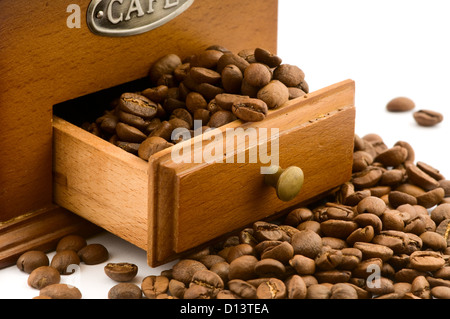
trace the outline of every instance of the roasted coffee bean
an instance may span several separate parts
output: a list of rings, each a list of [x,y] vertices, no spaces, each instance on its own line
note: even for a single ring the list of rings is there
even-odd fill
[[[374,214],[377,216],[381,216],[384,212],[386,209],[386,205],[384,201],[377,197],[371,196],[366,198],[365,198],[360,201],[357,206],[357,211],[359,214],[368,213]]]
[[[121,111],[119,111],[119,120],[123,123],[127,124],[136,128],[143,132],[145,131],[147,127],[150,123],[150,120],[145,120],[141,117],[133,114]],[[115,133],[116,128],[117,124],[116,124],[112,133]]]
[[[431,294],[434,298],[441,299],[450,299],[450,287],[441,286],[438,286],[431,288]]]
[[[415,104],[414,101],[409,98],[405,97],[397,97],[388,102],[386,106],[387,110],[391,112],[404,112],[409,111],[415,108]]]
[[[261,278],[268,277],[283,278],[286,272],[286,269],[284,265],[279,261],[275,259],[271,258],[267,258],[259,260],[254,266],[254,272],[257,276]]]
[[[273,54],[267,50],[262,48],[256,48],[254,51],[255,60],[258,62],[268,65],[270,68],[274,68],[279,66],[282,62],[281,58]]]
[[[138,271],[138,266],[134,264],[125,262],[120,262],[122,263],[109,263],[104,267],[104,271],[107,276],[115,281],[122,282],[130,281],[137,275]]]
[[[229,277],[228,275],[229,280],[238,279],[248,280],[256,277],[254,270],[256,264],[258,260],[255,256],[249,255],[244,255],[235,259],[230,263],[229,270]]]
[[[261,254],[261,259],[272,258],[278,260],[283,263],[286,264],[294,255],[294,250],[292,246],[289,242],[284,241],[278,245],[272,246],[265,249]]]
[[[166,293],[169,287],[169,280],[167,277],[163,276],[157,276],[151,275],[144,278],[141,284],[141,288],[142,292],[145,296],[146,297],[150,299],[155,299],[160,295]]]
[[[205,265],[200,262],[196,260],[190,259],[183,259],[176,263],[173,267],[172,278],[182,282],[187,285],[191,282],[192,278],[195,273],[196,272],[200,270],[205,270],[207,269]]]
[[[358,228],[357,222],[352,221],[340,220],[334,219],[323,221],[320,225],[321,232],[326,236],[340,238],[345,239],[354,231]]]
[[[255,99],[250,98],[246,99],[243,99],[237,102],[233,103],[232,107],[232,111],[235,116],[243,121],[254,122],[260,121],[264,120],[268,112],[268,108],[266,103],[259,99]]]
[[[276,80],[278,80],[288,87],[297,87],[303,80],[305,76],[304,72],[297,66],[288,64],[281,64],[274,70],[273,77]]]
[[[444,266],[445,262],[444,258],[438,253],[433,251],[416,251],[411,254],[410,259],[410,264],[412,268],[421,271],[435,271],[439,269]]]
[[[45,287],[41,289],[39,295],[42,296],[46,296],[51,298],[52,299],[81,299],[82,295],[79,289],[78,288],[71,285],[60,283],[56,283],[58,284],[52,284]]]
[[[416,296],[422,299],[431,299],[431,293],[430,284],[425,277],[426,276],[418,276],[412,281],[411,286],[411,292]]]
[[[147,137],[144,133],[135,127],[132,126],[121,122],[117,124],[116,129],[116,133],[120,140],[122,141],[134,143],[140,143],[144,141]]]
[[[235,65],[231,64],[224,67],[221,73],[222,82],[225,92],[229,93],[236,94],[240,93],[240,91],[242,84],[243,78],[243,74],[239,68]]]
[[[73,265],[79,265],[80,263],[80,259],[78,256],[76,251],[72,250],[61,250],[63,251],[58,251],[52,258],[50,265],[52,267],[56,268],[59,272],[60,274],[64,275],[68,275],[73,274],[76,270]]]
[[[216,67],[217,72],[221,73],[226,66],[231,65],[229,64],[235,65],[240,69],[242,73],[244,73],[246,68],[251,64],[248,62],[243,58],[234,53],[228,52],[229,53],[224,53],[219,59],[217,65],[217,69]]]
[[[418,204],[426,208],[431,208],[436,205],[440,203],[443,199],[445,194],[444,188],[439,187],[425,193],[421,195],[416,197],[417,201]]]
[[[430,127],[430,126],[434,126],[443,121],[443,115],[440,113],[435,111],[429,110],[420,110],[413,113],[413,116],[416,122],[421,126]]]
[[[336,283],[338,284],[334,284],[331,288],[331,294],[330,299],[358,299],[358,295],[357,292],[353,286],[349,284],[345,283]]]
[[[220,110],[212,114],[212,115],[208,124],[209,127],[216,128],[224,125],[234,121],[237,119],[235,115],[232,112],[224,110]]]
[[[437,181],[432,177],[420,169],[420,168],[413,164],[411,164],[406,166],[406,172],[409,180],[414,184],[428,191],[433,189],[439,187],[439,182]]]
[[[142,292],[140,287],[135,284],[126,282],[122,282],[115,285],[108,291],[108,299],[141,299],[142,297]]]
[[[265,102],[265,103],[269,109],[273,109],[277,108],[281,106],[289,100],[289,91],[286,85],[281,82],[282,81],[276,80],[272,80],[272,81],[260,89],[257,93],[256,97],[261,100]]]
[[[119,106],[122,111],[136,115],[141,117],[144,119],[151,119],[156,116],[157,110],[157,104],[153,102],[144,96],[139,94],[133,93],[123,93],[120,98]]]
[[[60,273],[56,268],[48,266],[40,266],[31,272],[28,278],[28,285],[39,290],[47,286],[52,284],[56,284],[60,282]]]
[[[182,282],[174,279],[170,279],[168,288],[168,292],[170,292],[170,294],[176,298],[182,299],[186,290],[186,285]]]
[[[419,168],[426,173],[438,181],[445,179],[445,178],[439,171],[439,170],[421,161],[418,161],[416,164],[418,168]]]
[[[303,255],[310,258],[315,258],[319,254],[322,249],[322,240],[320,236],[315,232],[311,230],[302,230],[295,234],[292,238],[291,243],[294,249],[294,253]]]
[[[191,67],[190,69],[190,73],[189,73],[192,78],[192,79],[198,83],[207,83],[215,85],[219,83],[221,80],[221,74],[211,69],[206,68],[202,67]]]
[[[285,281],[285,282],[287,297],[289,299],[305,299],[306,297],[307,291],[307,287],[302,277],[298,275],[294,275],[290,277]]]
[[[228,284],[229,290],[239,297],[245,299],[256,299],[257,297],[256,292],[256,288],[252,285],[245,281],[240,279],[233,279],[228,282]]]
[[[437,206],[433,209],[431,210],[430,215],[434,222],[438,225],[444,220],[450,218],[450,203],[444,203]]]
[[[202,67],[210,69],[212,69],[216,68],[218,61],[223,54],[224,53],[219,50],[213,49],[208,49],[206,50],[198,53],[193,56],[189,61],[190,65],[193,67]]]
[[[49,264],[49,259],[47,255],[42,251],[36,250],[32,250],[24,253],[17,259],[16,266],[21,270],[27,273],[30,273],[35,269],[42,266],[48,266]]]
[[[208,270],[201,270],[196,272],[193,276],[189,287],[199,286],[204,288],[207,292],[206,293],[207,296],[214,299],[220,290],[224,289],[224,283],[221,277],[216,273],[212,271]]]
[[[78,255],[81,261],[88,265],[95,265],[106,261],[109,257],[109,253],[105,246],[101,244],[93,243],[94,244],[89,244],[78,251]]]
[[[175,54],[168,54],[163,56],[153,63],[150,69],[149,73],[149,77],[152,83],[156,83],[160,78],[162,76],[166,74],[171,74],[178,66],[182,64],[181,58]]]
[[[300,254],[296,254],[289,262],[290,266],[294,268],[296,272],[300,275],[311,275],[315,273],[316,269],[316,267],[315,260],[313,259]]]
[[[244,78],[247,83],[252,86],[257,87],[262,87],[266,85],[270,82],[272,78],[272,74],[267,66],[263,64],[259,63],[251,63],[245,70],[244,74]]]
[[[138,154],[140,158],[147,160],[151,155],[155,154],[160,151],[172,146],[173,146],[173,143],[169,143],[163,138],[155,136],[151,136],[143,141],[140,145],[138,150]]]
[[[259,221],[253,224],[254,234],[253,234],[256,239],[260,241],[267,240],[275,241],[280,240],[282,239],[283,233],[281,229],[280,229],[278,225],[271,223]]]
[[[143,91],[142,90],[142,95],[146,97],[150,100],[156,103],[162,103],[168,95],[169,88],[165,85],[159,85],[159,86],[148,88]],[[183,79],[176,79],[180,81]]]
[[[247,96],[239,95],[237,94],[224,93],[216,95],[215,100],[217,106],[224,110],[232,111],[232,107],[234,103],[238,103],[241,101],[245,101],[250,98]]]
[[[286,292],[286,287],[283,281],[280,280],[276,278],[271,278],[266,281],[262,282],[257,288],[256,293],[257,298],[260,299],[282,299],[286,298],[287,293]]]
[[[77,252],[81,249],[87,245],[86,239],[84,237],[77,235],[69,235],[60,239],[57,245],[56,250],[58,252],[64,250],[73,250]]]

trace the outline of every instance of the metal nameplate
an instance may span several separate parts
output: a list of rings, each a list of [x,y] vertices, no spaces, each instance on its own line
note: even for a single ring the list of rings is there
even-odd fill
[[[87,24],[90,30],[95,34],[104,36],[119,37],[140,34],[156,28],[170,21],[190,7],[194,0],[92,0],[87,11]]]

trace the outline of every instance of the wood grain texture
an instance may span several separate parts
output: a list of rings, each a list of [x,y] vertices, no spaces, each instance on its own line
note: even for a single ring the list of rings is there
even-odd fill
[[[113,233],[118,234],[126,240],[144,249],[147,249],[148,182],[147,163],[138,157],[119,149],[115,146],[55,116],[54,123],[54,149],[53,153],[54,189],[54,202]]]
[[[193,158],[187,163],[174,163],[169,149],[157,154],[150,160],[151,169],[149,177],[152,185],[157,185],[157,191],[149,189],[153,193],[149,209],[149,221],[153,226],[149,235],[149,264],[156,265],[182,252],[260,219],[266,218],[289,207],[314,197],[349,180],[351,175],[355,115],[354,100],[354,81],[348,80],[312,93],[306,98],[295,99],[277,110],[271,111],[265,121],[243,124],[239,120],[218,129],[225,135],[227,128],[280,128],[279,147],[280,165],[285,168],[292,165],[300,166],[305,174],[305,183],[299,195],[291,202],[283,202],[278,199],[273,189],[265,185],[260,170],[262,163],[193,163]],[[202,137],[198,138],[184,143],[197,144]],[[215,142],[203,140],[203,148]],[[251,147],[247,146],[244,151],[248,157]]]
[[[150,157],[149,163],[59,118],[54,119],[54,191],[56,203],[70,210],[138,246],[147,250],[149,266],[158,266],[196,247],[257,220],[267,218],[287,208],[315,197],[349,180],[351,173],[355,116],[354,99],[354,81],[346,80],[289,102],[278,109],[270,111],[268,116],[263,122],[243,123],[238,120],[214,131],[224,135],[229,128],[249,129],[279,128],[279,164],[283,167],[294,165],[301,167],[305,174],[305,183],[300,193],[293,201],[285,202],[278,200],[274,190],[264,184],[260,169],[262,162],[250,163],[176,163],[172,156],[173,146]],[[193,146],[201,141],[204,149],[215,142],[207,139],[203,135],[182,143]],[[239,145],[235,148],[248,155],[255,145]],[[242,138],[240,144],[247,144]]]
[[[16,0],[0,2],[0,110],[0,132],[2,137],[0,141],[0,186],[0,222],[28,212],[37,210],[52,203],[52,106],[58,103],[146,76],[150,65],[158,58],[167,53],[176,53],[184,57],[199,51],[212,44],[220,44],[235,52],[242,49],[260,46],[276,52],[277,24],[277,0],[267,0],[263,2],[232,0],[221,1],[211,0],[196,0],[190,8],[175,19],[156,29],[140,35],[123,38],[112,38],[96,36],[89,31],[85,19],[85,12],[91,0],[74,0],[69,3],[81,6],[82,20],[81,29],[69,29],[66,23],[68,2],[39,0],[33,1]]]
[[[84,237],[88,237],[102,230],[101,228],[70,212],[55,205],[54,205],[29,213],[8,221],[0,223],[0,268],[2,268],[15,264],[19,256],[23,253],[30,250],[39,250],[47,252],[55,249],[58,241],[64,236],[71,234],[76,234]]]

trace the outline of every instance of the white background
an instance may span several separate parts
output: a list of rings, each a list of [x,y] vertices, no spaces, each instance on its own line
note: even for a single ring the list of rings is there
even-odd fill
[[[415,0],[279,0],[279,35],[278,54],[285,63],[294,64],[302,68],[312,91],[346,79],[356,80],[356,133],[361,136],[370,133],[378,133],[390,147],[399,140],[407,141],[415,148],[416,160],[425,162],[437,168],[449,179],[450,173],[449,141],[450,133],[449,93],[450,89],[450,2],[446,0],[419,1]],[[153,274],[159,275],[162,269],[170,268],[174,263],[155,269],[146,266],[146,252],[106,232],[87,240],[91,243],[103,243],[110,252],[109,262],[132,262],[138,265],[139,273],[133,282],[139,285],[145,276]],[[104,264],[89,266],[82,264],[78,275],[64,276],[61,281],[77,285],[85,298],[107,298],[108,291],[115,283],[103,273]],[[435,127],[426,128],[416,125],[411,112],[401,113],[388,113],[385,108],[388,101],[398,96],[407,96],[415,101],[417,109],[429,109],[441,112],[444,116],[444,121]],[[38,291],[27,286],[28,275],[13,266],[0,270],[0,299],[15,298],[31,298],[38,295]],[[49,259],[55,254],[49,252]]]

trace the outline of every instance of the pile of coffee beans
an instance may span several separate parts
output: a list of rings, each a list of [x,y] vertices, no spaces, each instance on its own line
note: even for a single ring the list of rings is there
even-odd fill
[[[28,251],[22,254],[18,259],[16,264],[19,269],[29,274],[28,281],[28,285],[33,288],[39,290],[39,296],[35,299],[82,299],[82,294],[78,288],[67,284],[61,283],[61,275],[71,275],[77,270],[74,268],[82,262],[87,265],[95,265],[105,262],[109,257],[109,251],[102,245],[97,243],[87,244],[86,239],[78,235],[67,235],[59,240],[56,247],[56,252],[50,261],[48,257],[43,251],[35,250]]]
[[[427,110],[421,109],[413,112],[413,117],[417,124],[421,126],[429,127],[434,126],[443,121],[444,117],[441,113],[431,110]],[[391,112],[405,112],[413,110],[415,107],[414,101],[409,98],[405,97],[397,97],[388,102],[386,106],[386,109]]]
[[[408,142],[400,141],[388,148],[379,135],[370,134],[363,137],[355,136],[353,175],[351,180],[343,185],[327,198],[310,206],[293,209],[279,222],[258,221],[218,244],[207,248],[177,262],[172,268],[151,279],[153,285],[151,298],[217,299],[240,298],[283,299],[350,299],[365,298],[392,299],[450,299],[450,239],[448,235],[450,228],[450,182],[436,169],[422,162],[415,162],[414,150]]]
[[[138,272],[138,266],[129,262],[107,263],[104,268],[105,275],[117,282],[106,294],[111,299],[356,299],[450,299],[450,182],[434,167],[416,160],[414,150],[408,142],[399,141],[389,148],[378,134],[369,134],[361,138],[355,134],[352,179],[332,192],[329,196],[309,206],[295,208],[277,221],[258,221],[222,241],[180,260],[170,269],[144,278],[140,286],[131,282]],[[17,261],[17,268],[29,273],[28,284],[41,292],[37,298],[56,299],[79,299],[82,295],[78,288],[60,283],[61,275],[69,275],[74,271],[69,266],[83,262],[87,264],[98,264],[106,261],[109,255],[107,249],[99,244],[88,244],[81,236],[71,235],[61,239],[56,248],[56,253],[51,261],[42,251],[27,251]]]
[[[241,51],[236,54],[221,46],[215,45],[182,60],[177,54],[167,54],[159,59],[150,67],[149,74],[150,87],[139,92],[124,92],[111,103],[112,110],[108,110],[93,123],[84,123],[83,128],[146,160],[153,154],[173,145],[194,135],[194,129],[201,129],[201,133],[210,128],[217,128],[238,119],[248,122],[263,121],[270,109],[275,109],[291,99],[302,96],[309,92],[304,72],[297,66],[283,63],[281,58],[262,48]],[[176,128],[185,128],[191,134],[172,140],[172,133]],[[202,122],[200,127],[194,127],[194,120]]]

